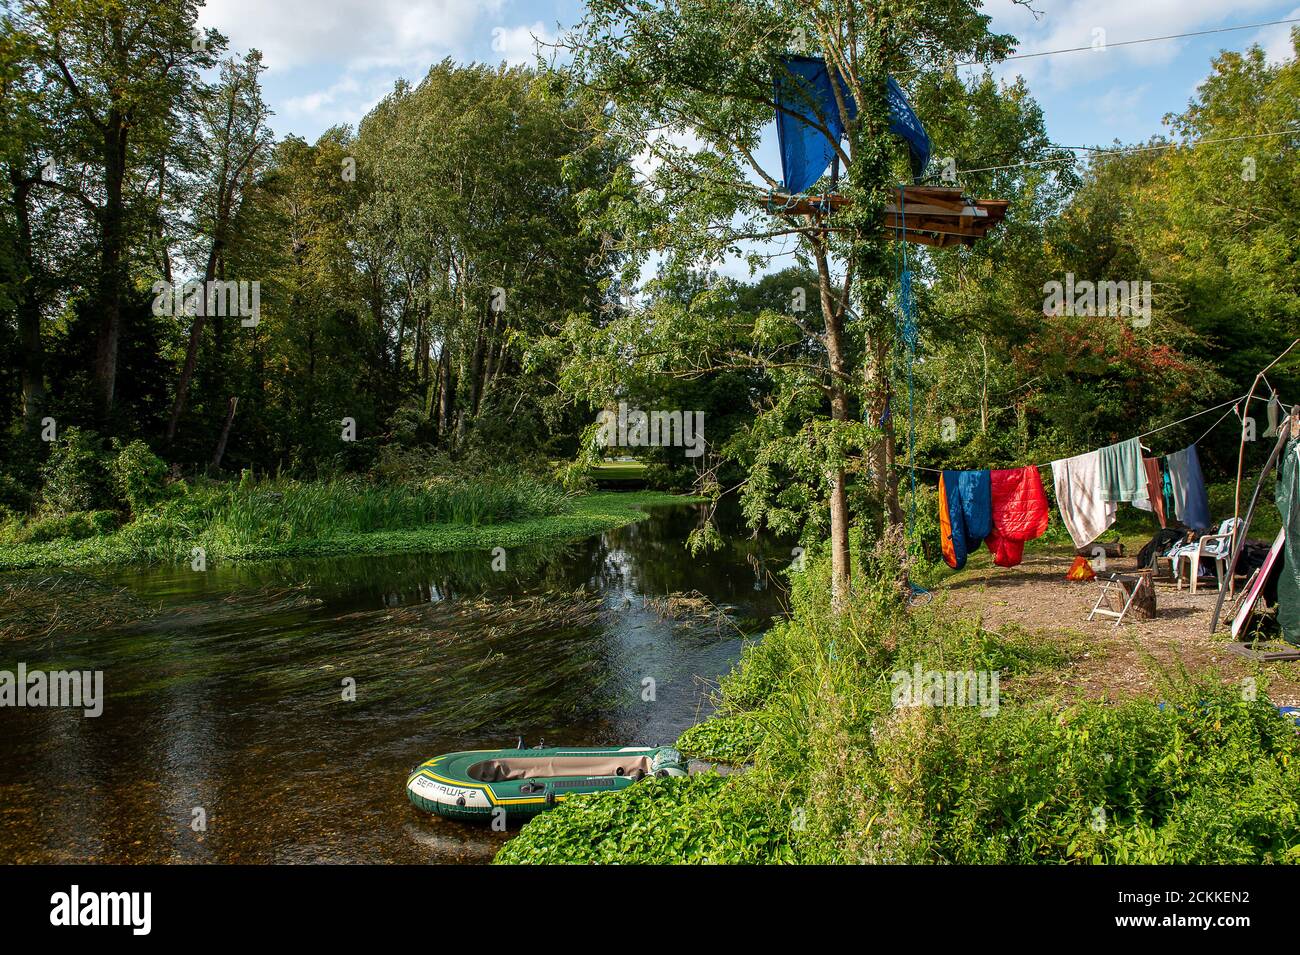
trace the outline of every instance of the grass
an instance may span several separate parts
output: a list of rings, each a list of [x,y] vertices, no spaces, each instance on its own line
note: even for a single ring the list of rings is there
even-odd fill
[[[589,470],[589,476],[598,483],[609,484],[644,481],[646,478],[647,464],[637,461],[602,461],[592,465]]]
[[[518,546],[540,540],[586,536],[641,519],[645,507],[689,500],[660,492],[600,492],[570,499],[549,486],[522,479],[514,482],[435,483],[426,487],[347,482],[311,483],[276,481],[245,488],[230,484],[199,487],[114,531],[87,537],[16,541],[12,532],[0,546],[0,570],[52,567],[82,567],[190,561],[193,547],[202,547],[208,561],[416,552],[433,552]]]

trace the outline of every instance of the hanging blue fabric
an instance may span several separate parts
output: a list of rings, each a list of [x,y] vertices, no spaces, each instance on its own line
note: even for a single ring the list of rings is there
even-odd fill
[[[804,193],[822,176],[835,154],[835,146],[843,137],[845,132],[827,68],[822,57],[788,56],[783,58],[774,79],[774,96],[777,106],[777,127],[785,190],[792,194]],[[850,116],[854,116],[856,107],[840,79],[839,84]],[[823,124],[830,135],[829,139],[819,126]]]
[[[845,131],[831,78],[825,62],[821,57],[791,55],[782,57],[774,79],[777,127],[785,191],[793,195],[805,192],[822,176],[835,154],[835,147],[843,138]],[[889,76],[887,88],[887,106],[891,131],[903,138],[908,146],[914,176],[920,177],[929,161],[931,146],[928,136],[897,82]],[[856,104],[837,71],[835,79],[850,119],[856,116]]]
[[[913,176],[919,178],[928,166],[931,153],[931,142],[923,127],[898,83],[891,77],[887,78],[887,100],[891,131],[905,140],[908,145]]]

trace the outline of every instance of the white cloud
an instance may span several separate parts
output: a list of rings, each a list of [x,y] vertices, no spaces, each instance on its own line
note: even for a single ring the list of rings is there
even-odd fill
[[[540,20],[530,26],[524,25],[513,27],[496,27],[492,29],[491,49],[512,65],[531,65],[539,54],[544,58],[548,57],[547,44],[553,44],[557,38]]]
[[[1021,54],[1092,46],[1099,36],[1105,40],[1107,48],[1011,61],[999,70],[1006,76],[1022,75],[1032,83],[1045,83],[1058,90],[1109,75],[1155,70],[1172,62],[1186,46],[1187,40],[1166,40],[1122,46],[1113,45],[1121,42],[1222,27],[1245,15],[1266,14],[1276,10],[1276,0],[1237,0],[1229,6],[1218,0],[1070,0],[1036,21],[1020,7],[1013,7],[1010,14],[991,7],[994,28],[1017,35],[1022,39],[1017,52]]]
[[[343,64],[355,68],[425,64],[461,48],[481,35],[483,18],[500,13],[505,0],[328,0],[275,0],[209,0],[200,17],[202,25],[215,27],[230,38],[232,50],[240,51],[255,47],[263,51],[269,71],[290,70],[304,67]]]
[[[1291,37],[1291,30],[1300,24],[1281,24],[1265,28],[1253,36],[1251,42],[1259,45],[1263,48],[1268,62],[1276,64],[1293,57],[1295,53]],[[1283,15],[1275,19],[1300,19],[1300,6]]]

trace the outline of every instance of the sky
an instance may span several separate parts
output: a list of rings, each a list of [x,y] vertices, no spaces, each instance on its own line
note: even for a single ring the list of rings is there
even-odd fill
[[[431,65],[446,57],[464,61],[531,63],[537,38],[547,42],[582,16],[580,0],[272,0],[208,0],[200,21],[227,34],[233,52],[259,48],[268,67],[263,81],[277,135],[296,134],[311,140],[334,124],[354,124],[403,77],[417,83]],[[999,76],[1022,74],[1042,107],[1053,141],[1069,146],[1141,141],[1162,130],[1163,115],[1183,109],[1208,71],[1211,58],[1221,49],[1243,49],[1257,41],[1277,60],[1289,51],[1286,25],[1020,60],[998,66]],[[1031,0],[1038,17],[1010,0],[985,0],[994,29],[1018,36],[1020,54],[1090,45],[1098,28],[1110,44],[1121,41],[1300,17],[1298,0]]]
[[[531,63],[538,49],[582,18],[582,0],[208,0],[199,22],[225,33],[235,54],[257,47],[265,55],[264,94],[275,114],[271,124],[277,135],[295,134],[312,141],[332,125],[355,125],[402,77],[417,84],[431,65],[447,57],[457,61]],[[1142,142],[1163,131],[1166,114],[1183,111],[1210,70],[1211,59],[1223,49],[1243,50],[1258,42],[1275,62],[1290,55],[1289,24],[1123,46],[1125,41],[1300,18],[1299,0],[1030,0],[1035,13],[1011,0],[985,0],[984,12],[992,17],[992,29],[1018,37],[1017,54],[1091,46],[1103,38],[1107,47],[1003,62],[994,74],[1009,81],[1020,74],[1043,109],[1047,130],[1054,143],[1073,147]],[[780,179],[774,125],[756,158]],[[720,272],[744,279],[750,270],[738,260],[719,263]],[[777,256],[766,268],[779,268],[791,250],[766,249]]]

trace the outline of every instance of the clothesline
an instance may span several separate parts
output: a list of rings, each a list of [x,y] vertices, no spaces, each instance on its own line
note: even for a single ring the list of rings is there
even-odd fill
[[[1195,412],[1185,417],[1137,435],[1138,439],[1145,438],[1162,431],[1225,407],[1234,406],[1247,399],[1261,401],[1271,400],[1261,395],[1257,396],[1243,395]],[[1192,444],[1197,444],[1210,434],[1231,412],[1231,407],[1203,436]],[[953,470],[919,465],[915,465],[916,469],[933,473],[941,473],[945,470]],[[1032,465],[1040,469],[1052,466],[1048,463]]]

